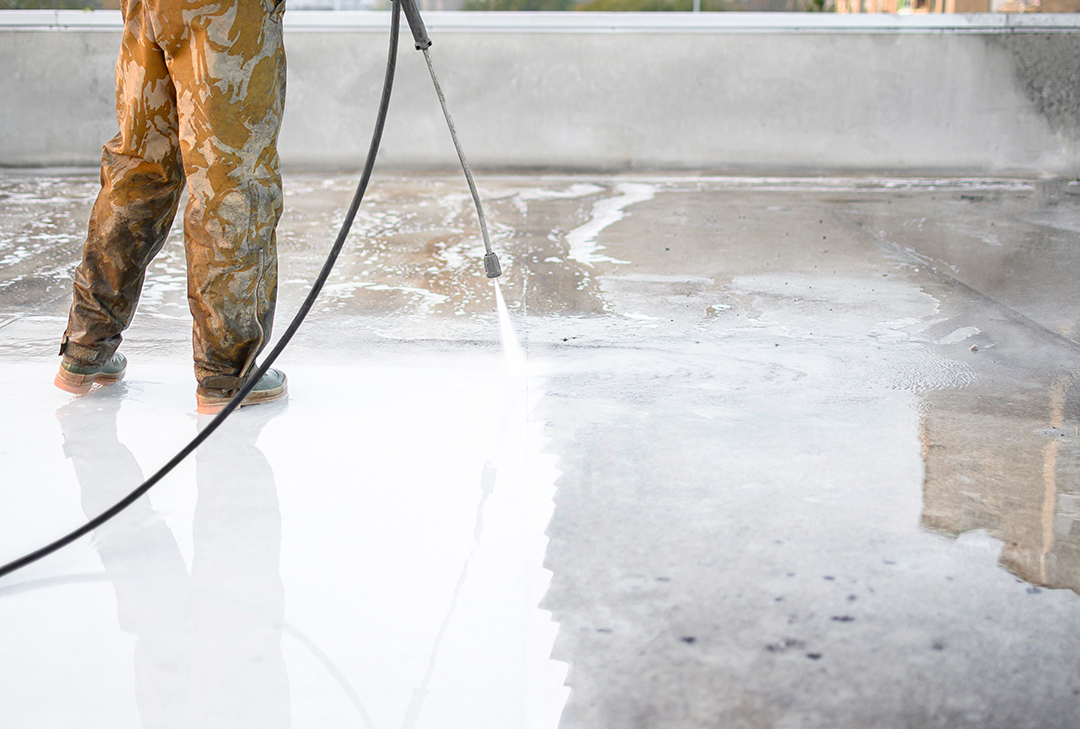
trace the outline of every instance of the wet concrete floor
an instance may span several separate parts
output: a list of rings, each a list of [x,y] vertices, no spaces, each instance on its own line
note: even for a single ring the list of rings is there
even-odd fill
[[[693,176],[485,176],[478,181],[506,275],[500,280],[525,363],[506,354],[466,188],[456,175],[377,178],[330,285],[281,363],[291,379],[288,404],[242,410],[148,497],[99,533],[0,583],[0,697],[5,727],[312,726],[621,729],[640,727],[1080,727],[1080,321],[1080,188],[1020,180],[714,178]],[[106,507],[197,432],[181,239],[176,232],[150,271],[139,313],[122,347],[132,363],[125,383],[74,400],[51,386],[69,289],[97,179],[84,171],[0,172],[0,377],[10,405],[0,424],[0,561],[11,559]],[[287,176],[278,329],[296,309],[328,248],[356,180],[343,174]]]

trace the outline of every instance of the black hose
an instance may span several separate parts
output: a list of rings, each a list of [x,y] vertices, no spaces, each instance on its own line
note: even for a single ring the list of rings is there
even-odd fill
[[[322,269],[305,300],[282,336],[261,365],[247,379],[244,385],[214,419],[168,462],[138,487],[109,509],[75,530],[39,549],[0,567],[0,578],[40,560],[101,526],[119,514],[145,494],[207,439],[240,404],[268,370],[293,337],[315,302],[330,274],[343,247],[370,180],[385,124],[396,68],[401,5],[402,0],[393,0],[389,51],[382,94],[377,118],[367,158],[361,178],[339,233]]]

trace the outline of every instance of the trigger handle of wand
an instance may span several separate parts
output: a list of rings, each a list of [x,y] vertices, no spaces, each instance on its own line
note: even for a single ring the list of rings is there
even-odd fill
[[[414,38],[416,49],[424,51],[431,47],[432,43],[428,35],[415,0],[400,0],[401,7]]]

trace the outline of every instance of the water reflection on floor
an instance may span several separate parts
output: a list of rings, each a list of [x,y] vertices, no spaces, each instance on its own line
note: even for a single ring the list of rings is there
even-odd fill
[[[542,441],[526,424],[528,390],[523,375],[508,376],[499,352],[450,358],[405,356],[343,368],[292,365],[293,401],[239,411],[178,472],[92,537],[0,586],[3,703],[15,726],[178,726],[297,727],[554,726],[565,699],[565,667],[549,659],[556,626],[536,607],[548,584],[542,563],[554,478],[552,458],[537,452]],[[207,420],[194,415],[186,367],[133,365],[126,383],[71,400],[49,385],[49,365],[6,365],[3,377],[21,419],[6,419],[3,436],[6,471],[19,477],[4,484],[5,557],[110,506]],[[42,691],[64,699],[42,702]]]
[[[284,362],[293,392],[287,406],[247,410],[117,523],[0,586],[0,701],[23,726],[247,726],[692,727],[1070,727],[1080,724],[1080,305],[1075,301],[1080,198],[1069,185],[1048,196],[1024,180],[973,180],[654,177],[486,177],[480,187],[506,275],[500,282],[528,364],[508,363],[467,191],[454,176],[377,179],[346,254]],[[196,432],[181,247],[176,233],[148,274],[146,294],[124,347],[133,364],[127,383],[74,402],[50,385],[72,267],[94,185],[85,175],[0,173],[0,379],[16,417],[1,419],[0,560],[37,545],[102,507]],[[287,178],[279,322],[298,306],[326,251],[355,181],[348,176],[310,174]]]

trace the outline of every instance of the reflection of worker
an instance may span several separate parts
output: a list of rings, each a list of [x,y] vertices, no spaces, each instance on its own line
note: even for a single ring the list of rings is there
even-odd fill
[[[285,0],[123,0],[124,33],[116,70],[119,134],[104,146],[101,170],[102,188],[93,209],[82,261],[74,275],[74,299],[61,348],[63,359],[55,384],[71,393],[84,394],[94,382],[109,383],[122,379],[127,361],[117,350],[123,330],[130,324],[148,265],[163,245],[174,218],[185,179],[189,198],[184,220],[189,306],[194,319],[193,340],[199,411],[220,411],[255,367],[255,358],[270,336],[277,286],[275,230],[282,208],[281,183],[276,145],[285,95],[285,63],[281,23]],[[244,404],[285,398],[286,376],[272,369],[255,387]]]
[[[272,467],[255,443],[263,427],[286,408],[284,403],[231,417],[219,433],[196,452],[197,505],[193,522],[194,552],[190,574],[172,532],[145,496],[95,533],[94,544],[115,590],[120,629],[135,636],[135,693],[144,729],[201,727],[285,729],[290,725],[290,692],[281,641],[284,617],[284,589],[280,576],[281,520]],[[122,393],[104,392],[66,404],[57,414],[64,436],[64,449],[74,466],[87,516],[97,516],[144,476],[132,454],[117,438],[116,418]]]

